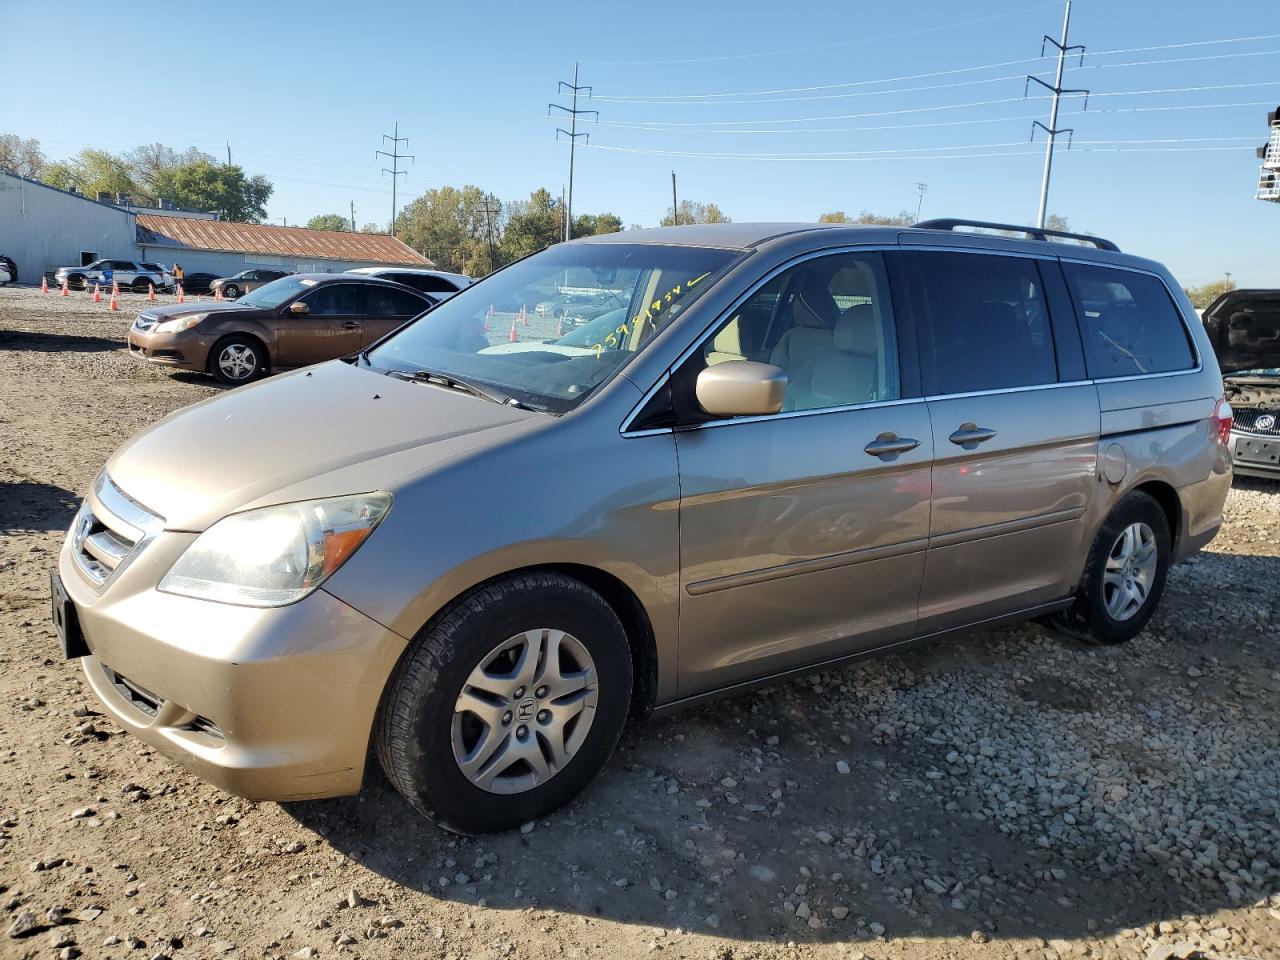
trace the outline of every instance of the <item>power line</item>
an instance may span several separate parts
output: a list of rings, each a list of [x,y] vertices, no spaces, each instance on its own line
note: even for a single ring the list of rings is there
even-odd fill
[[[390,173],[392,177],[392,207],[390,223],[390,233],[391,237],[396,237],[396,216],[397,212],[396,197],[397,178],[401,175],[407,175],[407,171],[400,170],[398,164],[400,159],[408,159],[414,163],[415,156],[399,153],[399,143],[409,144],[409,137],[400,138],[398,134],[398,120],[395,124],[393,135],[383,135],[383,142],[392,141],[392,151],[388,152],[380,149],[375,152],[375,157],[379,155],[392,159],[393,166],[390,170],[382,167],[382,173]]]
[[[895,162],[1018,157],[1043,155],[1039,150],[940,154],[935,147],[923,154],[907,155],[900,153],[881,155],[815,154],[731,154],[696,153],[652,148],[643,148],[601,144],[588,144],[587,149],[613,152],[694,159],[760,161],[765,162],[788,161],[891,161]],[[1251,149],[1246,142],[1236,146],[1172,147],[1090,147],[1078,141],[1072,154],[1097,153],[1182,153],[1240,151]],[[1247,138],[1233,138],[1255,143],[1257,135]],[[1206,138],[1220,144],[1222,138]],[[1016,146],[1026,146],[1024,141]]]
[[[1037,11],[1057,4],[1043,3],[1034,6],[972,19],[913,30],[824,44],[769,51],[691,58],[635,60],[590,60],[585,62],[601,65],[629,66],[634,65],[665,65],[716,62],[786,55],[832,49],[905,37],[943,30],[948,30]]]
[[[556,103],[548,103],[548,116],[554,110],[559,110],[568,115],[570,119],[570,130],[556,129],[556,140],[561,133],[565,134],[569,143],[569,171],[567,200],[565,206],[564,241],[572,239],[572,199],[575,151],[578,137],[582,137],[589,143],[589,134],[576,132],[577,117],[581,115],[594,114],[598,122],[598,110],[579,110],[576,105],[579,92],[585,91],[590,99],[592,88],[588,85],[579,85],[579,65],[575,61],[574,79],[572,84],[565,81],[560,82],[557,89],[557,97],[564,88],[570,90],[572,97],[572,106],[568,108]]]

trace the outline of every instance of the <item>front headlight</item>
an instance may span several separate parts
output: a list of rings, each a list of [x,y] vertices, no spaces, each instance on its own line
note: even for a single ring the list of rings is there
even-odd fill
[[[207,317],[208,313],[196,313],[187,315],[177,318],[163,321],[155,325],[152,332],[159,333],[175,333],[187,330],[195,326]]]
[[[343,564],[365,540],[391,508],[391,496],[385,492],[287,504],[230,515],[200,534],[164,577],[157,588],[163,592],[233,604],[261,607],[283,606],[298,601],[313,591]]]

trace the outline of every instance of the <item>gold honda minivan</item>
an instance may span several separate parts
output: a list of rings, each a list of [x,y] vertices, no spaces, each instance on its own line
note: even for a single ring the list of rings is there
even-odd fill
[[[1214,537],[1231,480],[1230,415],[1214,354],[1186,296],[1164,268],[1096,238],[964,221],[932,221],[913,228],[729,224],[632,231],[562,243],[493,274],[356,355],[291,372],[161,418],[115,452],[87,491],[52,576],[53,612],[67,658],[80,658],[90,686],[116,722],[188,769],[246,798],[289,800],[356,793],[372,754],[413,807],[453,831],[505,830],[572,799],[604,766],[627,719],[965,629],[1034,618],[1091,643],[1120,643],[1143,629],[1160,599],[1169,567]],[[612,308],[573,328],[531,306],[565,296],[590,296]],[[973,232],[994,226],[1026,239]]]

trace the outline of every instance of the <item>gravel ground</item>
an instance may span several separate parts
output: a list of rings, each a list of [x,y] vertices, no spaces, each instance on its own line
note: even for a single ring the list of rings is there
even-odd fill
[[[18,957],[430,957],[434,958],[815,957],[1280,957],[1280,589],[1280,486],[1237,480],[1224,531],[1206,552],[1174,570],[1162,608],[1143,635],[1121,649],[1089,649],[1030,625],[988,632],[840,669],[631,728],[601,780],[570,808],[511,835],[475,840],[450,836],[417,819],[375,770],[358,797],[296,805],[242,802],[190,777],[100,716],[75,667],[59,661],[47,609],[47,575],[81,491],[110,451],[139,427],[217,390],[205,377],[164,374],[129,359],[123,333],[143,298],[125,294],[120,315],[87,299],[0,289],[0,902],[0,955]]]

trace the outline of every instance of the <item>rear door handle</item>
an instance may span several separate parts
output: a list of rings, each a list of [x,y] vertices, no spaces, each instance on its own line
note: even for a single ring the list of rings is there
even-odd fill
[[[894,432],[886,432],[880,434],[875,440],[867,444],[864,449],[867,454],[885,459],[910,451],[919,446],[919,441],[912,438],[898,437]]]
[[[975,449],[980,444],[996,436],[996,431],[988,428],[978,427],[974,422],[965,422],[949,438],[951,442],[969,450]]]
[[[347,321],[340,324],[342,329],[356,330],[361,328],[362,324],[356,321]]]

